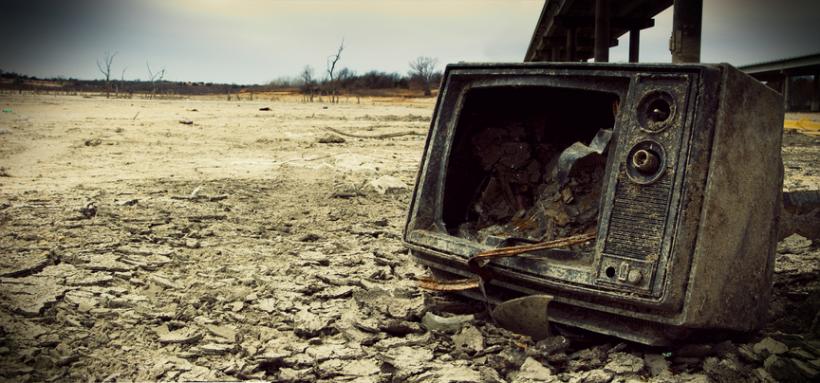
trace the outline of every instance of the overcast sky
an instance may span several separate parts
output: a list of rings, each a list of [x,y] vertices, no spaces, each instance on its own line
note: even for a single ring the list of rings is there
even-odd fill
[[[146,60],[156,69],[165,67],[169,80],[241,83],[263,83],[279,77],[295,75],[307,64],[322,72],[328,55],[334,52],[343,38],[345,46],[340,65],[361,73],[373,69],[406,73],[409,61],[420,55],[435,57],[443,64],[460,61],[522,61],[543,4],[542,0],[289,0],[275,1],[243,0],[3,0],[0,5],[0,69],[43,77],[101,78],[94,61],[107,50],[118,52],[113,64],[114,77],[119,78],[125,68],[125,79],[146,79]],[[820,0],[705,0],[702,51],[703,62],[726,62],[739,65],[820,52]],[[641,62],[669,62],[668,42],[672,20],[671,8],[656,17],[656,26],[641,34]],[[628,43],[625,35],[611,52],[611,61],[626,61]]]

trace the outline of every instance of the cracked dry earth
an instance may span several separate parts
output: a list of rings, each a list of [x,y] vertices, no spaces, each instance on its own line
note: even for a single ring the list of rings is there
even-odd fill
[[[764,331],[729,341],[700,341],[661,350],[559,327],[551,337],[537,343],[494,326],[481,305],[452,296],[423,293],[413,281],[427,272],[412,261],[399,240],[423,142],[422,134],[376,139],[330,137],[324,127],[361,135],[426,132],[434,101],[365,100],[362,104],[321,105],[286,100],[227,102],[215,99],[158,100],[0,95],[2,107],[11,111],[0,116],[0,376],[5,381],[93,381],[226,380],[396,382],[606,382],[811,381],[820,369],[820,299],[818,242],[795,235],[779,243],[771,322]],[[818,139],[791,132],[784,149],[788,190],[818,189]]]

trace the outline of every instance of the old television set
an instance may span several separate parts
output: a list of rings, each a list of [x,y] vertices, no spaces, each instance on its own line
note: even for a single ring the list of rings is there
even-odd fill
[[[536,255],[493,260],[488,266],[495,275],[485,288],[488,299],[498,301],[528,294],[550,294],[549,320],[654,346],[698,333],[716,331],[749,331],[760,327],[765,320],[772,283],[773,260],[783,174],[780,152],[783,117],[782,96],[727,64],[618,64],[562,63],[460,64],[446,67],[419,170],[403,238],[414,256],[441,277],[471,277],[466,260],[480,251],[520,243],[534,243],[589,232],[595,238],[585,243]],[[484,299],[475,289],[464,294]]]

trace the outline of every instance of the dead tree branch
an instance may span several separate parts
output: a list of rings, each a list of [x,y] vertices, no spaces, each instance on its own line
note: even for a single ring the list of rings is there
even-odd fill
[[[431,83],[435,73],[435,68],[437,64],[437,59],[424,56],[420,56],[409,63],[410,68],[409,75],[411,79],[415,79],[421,83],[424,91],[424,96],[432,96],[431,87]]]
[[[165,69],[163,68],[158,72],[153,72],[148,62],[146,62],[146,65],[152,90],[151,89],[151,94],[149,98],[152,99],[156,91],[156,82],[160,82],[163,80],[165,73]]]
[[[406,136],[422,136],[425,134],[413,131],[409,131],[389,133],[374,135],[363,135],[350,133],[346,133],[334,128],[328,127],[323,128],[329,131],[343,136],[354,138],[373,139],[383,139],[399,137]]]
[[[334,76],[334,72],[337,64],[341,58],[341,54],[344,48],[344,40],[343,38],[335,55],[328,56],[327,61],[327,72],[329,80],[328,82],[329,86],[329,91],[331,99],[331,103],[338,102],[336,80]]]
[[[118,52],[111,53],[110,51],[106,51],[102,57],[98,58],[96,63],[99,71],[103,74],[105,82],[106,92],[107,99],[110,95],[110,88],[111,68],[114,58]]]

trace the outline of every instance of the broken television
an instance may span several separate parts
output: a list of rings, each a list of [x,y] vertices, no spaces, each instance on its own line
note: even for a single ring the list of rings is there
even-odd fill
[[[553,63],[461,64],[447,66],[409,210],[404,240],[415,256],[441,278],[475,277],[467,260],[485,250],[587,236],[588,240],[560,248],[525,252],[514,257],[494,259],[487,266],[494,274],[483,290],[464,290],[466,295],[498,302],[522,295],[547,294],[555,297],[549,308],[550,320],[648,344],[661,344],[699,332],[752,330],[763,324],[771,281],[774,235],[783,170],[779,150],[783,114],[781,96],[728,65],[674,65]]]

